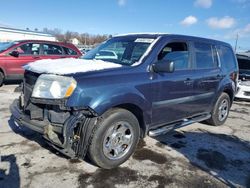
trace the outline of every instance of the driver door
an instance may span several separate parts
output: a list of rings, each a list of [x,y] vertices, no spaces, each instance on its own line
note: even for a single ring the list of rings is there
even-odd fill
[[[190,46],[188,41],[173,41],[169,42],[166,42],[165,46],[161,50],[158,56],[158,60],[162,60],[173,61],[175,65],[175,71],[171,73],[154,73],[154,77],[152,83],[152,98],[153,96],[152,105],[152,120],[153,126],[158,126],[164,124],[170,123],[176,121],[189,117],[192,113],[192,105],[191,105],[193,97],[193,81],[192,76],[193,72],[191,63]]]
[[[40,56],[40,44],[36,43],[25,43],[27,44],[23,44],[11,50],[10,52],[14,51],[18,51],[20,56],[16,57],[9,55],[6,56],[6,65],[8,69],[8,74],[13,75],[22,75],[24,72],[23,66],[27,64],[36,60],[39,60]]]

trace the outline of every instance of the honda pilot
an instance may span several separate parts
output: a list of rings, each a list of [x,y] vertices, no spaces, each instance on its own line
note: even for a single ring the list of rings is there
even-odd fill
[[[14,121],[21,126],[25,126],[37,132],[41,133],[48,143],[59,151],[70,157],[84,159],[86,153],[95,165],[106,169],[117,167],[128,159],[135,150],[139,140],[147,135],[154,137],[183,126],[196,122],[207,121],[210,125],[219,126],[226,121],[237,88],[238,70],[237,61],[231,46],[223,42],[202,38],[187,36],[167,34],[129,34],[116,36],[108,40],[89,52],[81,59],[45,60],[37,61],[25,66],[23,89],[20,98],[15,100],[10,107]],[[105,55],[102,51],[112,51],[113,55]]]

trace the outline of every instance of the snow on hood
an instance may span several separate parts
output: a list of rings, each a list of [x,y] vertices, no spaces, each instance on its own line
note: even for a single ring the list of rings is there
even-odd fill
[[[27,70],[39,73],[59,74],[63,75],[64,74],[69,74],[81,72],[85,72],[96,71],[105,69],[118,68],[122,66],[122,65],[117,64],[100,60],[89,60],[81,59],[69,58],[65,58],[63,59],[53,59],[55,60],[49,59],[45,59],[36,61],[28,64],[24,66],[24,69]]]

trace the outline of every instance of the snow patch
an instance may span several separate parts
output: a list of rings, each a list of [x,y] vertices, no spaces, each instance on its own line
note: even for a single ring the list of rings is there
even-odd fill
[[[24,66],[24,69],[27,70],[39,73],[59,74],[59,75],[76,73],[81,72],[88,72],[101,70],[122,67],[122,65],[117,64],[100,60],[90,60],[80,59],[70,58],[67,58],[63,59],[53,59],[55,60],[49,59],[39,60]]]

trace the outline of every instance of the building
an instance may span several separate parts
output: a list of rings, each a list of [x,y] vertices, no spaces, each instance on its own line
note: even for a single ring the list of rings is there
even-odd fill
[[[70,39],[70,43],[74,44],[75,45],[79,45],[80,42],[79,41],[77,38],[72,38],[74,39]]]
[[[0,42],[6,42],[20,40],[41,40],[56,41],[56,38],[52,35],[49,34],[36,31],[25,30],[12,28],[5,27],[1,27],[0,25]]]

